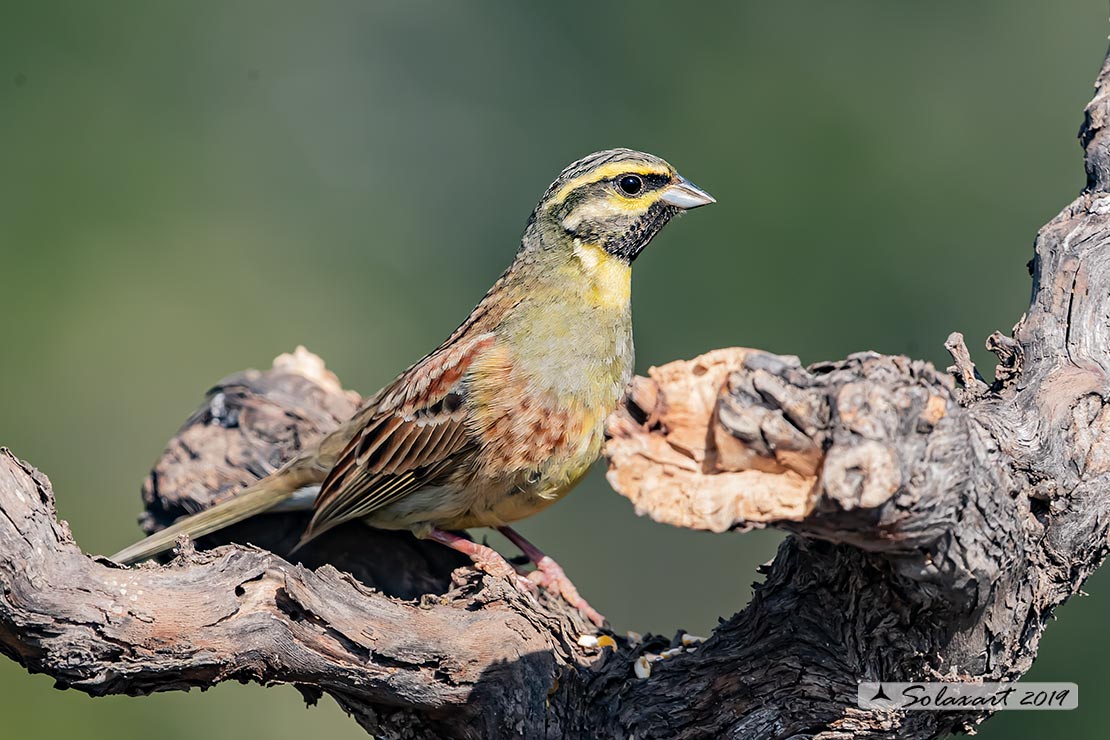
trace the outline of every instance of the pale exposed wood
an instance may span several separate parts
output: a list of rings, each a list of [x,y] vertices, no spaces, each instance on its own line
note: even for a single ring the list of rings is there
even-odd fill
[[[612,463],[608,476],[611,485],[634,502],[637,512],[669,525],[720,532],[747,524],[803,519],[812,509],[816,472],[823,455],[821,448],[792,425],[780,411],[755,412],[747,397],[722,405],[718,397],[735,383],[770,382],[766,370],[756,370],[757,380],[738,375],[750,363],[756,366],[798,364],[795,358],[779,358],[759,351],[738,348],[717,350],[690,361],[680,361],[649,370],[649,378],[635,378],[626,407],[611,418],[606,452]],[[722,417],[736,425],[728,429],[720,422]]]

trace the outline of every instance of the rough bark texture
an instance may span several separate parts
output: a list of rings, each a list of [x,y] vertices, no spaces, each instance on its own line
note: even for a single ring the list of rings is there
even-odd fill
[[[1037,236],[1031,306],[1010,337],[995,333],[986,342],[1000,360],[992,383],[978,376],[958,333],[947,344],[956,363],[947,376],[923,362],[868,353],[804,368],[794,359],[746,349],[722,350],[654,370],[638,380],[610,423],[610,482],[642,512],[668,524],[722,532],[774,525],[790,532],[748,607],[721,625],[705,644],[653,663],[650,677],[637,678],[634,664],[681,642],[680,636],[588,649],[577,642],[588,626],[558,600],[518,593],[509,583],[477,574],[442,549],[353,525],[322,541],[297,566],[281,558],[304,521],[286,514],[229,535],[267,548],[229,546],[199,553],[187,542],[171,563],[126,569],[82,553],[56,515],[47,479],[4,450],[0,459],[0,649],[29,669],[91,694],[141,694],[233,680],[297,684],[309,699],[330,693],[370,732],[387,737],[537,737],[930,738],[973,727],[985,714],[869,712],[855,708],[856,680],[1016,680],[1031,666],[1046,621],[1105,558],[1110,532],[1110,353],[1110,161],[1108,61],[1081,131],[1089,180],[1086,190]],[[272,371],[245,373],[222,382],[171,443],[145,488],[148,530],[207,504],[267,471],[354,409],[358,401],[309,354],[280,357]]]

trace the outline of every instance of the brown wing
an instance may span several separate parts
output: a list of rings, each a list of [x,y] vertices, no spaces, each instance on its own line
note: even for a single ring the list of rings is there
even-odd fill
[[[315,504],[315,513],[304,538],[304,542],[345,521],[363,517],[382,507],[434,482],[448,471],[459,456],[474,444],[467,432],[463,377],[480,353],[495,341],[492,334],[482,334],[468,341],[449,343],[409,369],[378,394],[357,416],[362,429],[353,434],[323,482]]]

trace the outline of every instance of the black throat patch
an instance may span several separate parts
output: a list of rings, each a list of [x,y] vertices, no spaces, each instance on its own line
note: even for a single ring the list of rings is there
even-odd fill
[[[630,263],[644,250],[656,234],[666,225],[669,220],[679,213],[679,208],[657,201],[630,229],[619,236],[610,238],[604,242],[604,248],[610,254]]]

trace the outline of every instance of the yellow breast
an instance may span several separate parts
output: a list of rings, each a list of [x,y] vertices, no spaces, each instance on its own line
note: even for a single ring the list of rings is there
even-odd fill
[[[623,308],[629,306],[631,286],[631,265],[627,262],[612,256],[598,245],[576,240],[574,244],[574,253],[587,273],[592,279],[592,284],[586,294],[587,300],[598,307],[611,308]]]
[[[516,520],[539,510],[568,492],[598,458],[603,440],[603,422],[616,405],[631,374],[633,360],[630,305],[631,267],[598,246],[578,240],[567,249],[539,256],[523,268],[513,287],[512,309],[495,328],[496,342],[482,352],[469,369],[466,381],[469,432],[477,441],[474,484],[487,492],[473,502],[470,513],[481,520]]]

